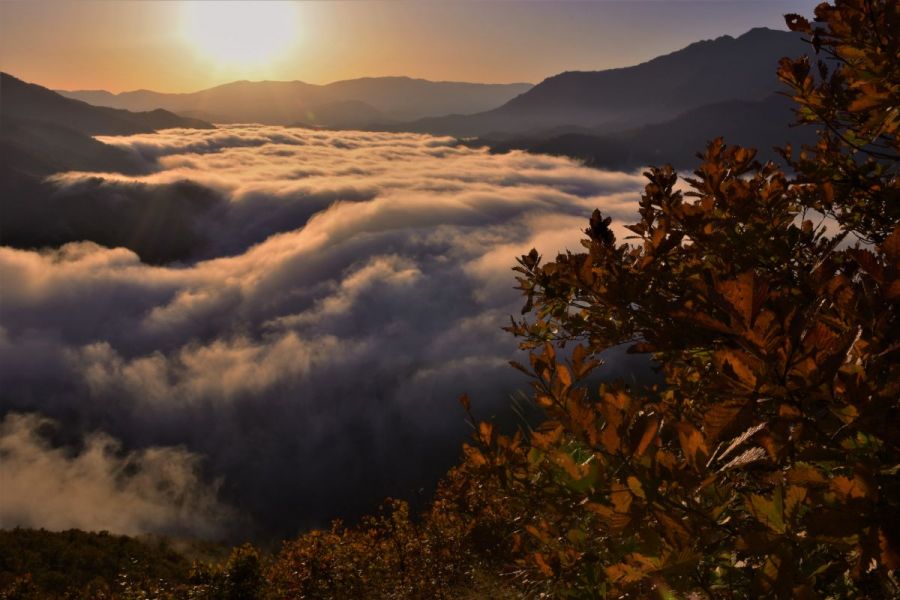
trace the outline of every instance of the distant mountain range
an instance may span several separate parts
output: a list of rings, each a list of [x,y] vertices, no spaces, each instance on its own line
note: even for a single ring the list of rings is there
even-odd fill
[[[496,136],[500,134],[532,134],[555,127],[570,126],[589,128],[599,132],[619,131],[673,118],[689,110],[730,100],[755,101],[764,99],[781,88],[776,75],[778,60],[785,56],[798,56],[808,51],[808,46],[796,33],[758,28],[736,38],[725,36],[692,44],[680,50],[632,67],[589,72],[566,72],[547,78],[527,92],[492,110],[472,115],[454,115],[425,119],[402,125],[398,129],[459,136]]]
[[[811,140],[811,132],[787,126],[793,121],[788,102],[773,97],[782,87],[775,74],[779,58],[807,53],[808,46],[797,33],[756,28],[736,38],[729,36],[703,41],[635,66],[590,72],[565,72],[548,78],[536,85],[436,82],[400,77],[362,78],[320,86],[297,81],[235,82],[193,93],[166,94],[144,90],[114,94],[104,91],[60,92],[65,95],[99,105],[136,110],[163,108],[186,116],[221,122],[256,122],[317,127],[405,131],[473,138],[498,150],[516,148],[578,157],[593,165],[611,168],[630,168],[654,162],[687,163],[711,136],[723,135],[728,142],[759,146],[762,158],[775,158],[770,147],[789,141],[796,143]]]
[[[105,91],[61,91],[61,95],[98,105],[138,111],[162,108],[184,115],[202,118],[214,122],[255,122],[286,125],[297,123],[338,128],[358,127],[392,123],[451,113],[474,113],[494,108],[531,89],[532,85],[527,83],[487,84],[430,81],[405,77],[378,77],[341,81],[325,85],[315,85],[297,81],[239,81],[196,92],[175,94],[141,90],[115,94]]]
[[[816,137],[814,129],[808,126],[790,126],[794,121],[792,100],[780,94],[773,94],[761,101],[728,100],[698,107],[667,121],[615,132],[605,133],[589,129],[556,132],[551,131],[533,136],[488,138],[481,138],[472,143],[476,145],[489,145],[494,152],[503,152],[518,148],[533,153],[566,156],[579,159],[589,166],[626,170],[667,163],[679,168],[689,168],[696,163],[695,153],[702,151],[710,140],[720,136],[728,143],[756,148],[759,160],[778,160],[779,156],[774,148],[790,143],[797,147],[803,144],[812,144]]]
[[[92,136],[142,133],[170,127],[211,128],[209,121],[249,121],[301,126],[407,131],[453,135],[498,152],[514,149],[573,157],[600,168],[630,169],[667,162],[684,169],[695,163],[694,155],[711,139],[722,135],[727,143],[757,147],[761,159],[777,158],[772,146],[812,142],[814,134],[808,127],[792,127],[791,100],[777,93],[781,87],[775,75],[778,58],[808,53],[808,46],[794,33],[756,28],[737,38],[727,36],[701,42],[633,67],[592,72],[565,72],[532,87],[528,84],[491,85],[425,81],[401,77],[357,79],[319,86],[298,82],[237,82],[190,94],[162,94],[145,90],[114,95],[103,91],[66,92],[66,96],[2,73],[0,84],[0,243],[20,247],[36,247],[86,239],[113,246],[125,244],[150,263],[183,259],[196,242],[191,226],[194,216],[220,201],[212,191],[186,182],[160,187],[138,186],[114,204],[96,190],[102,181],[61,194],[42,177],[63,170],[138,172],[148,167],[130,153],[95,140]],[[454,111],[474,114],[435,115]]]

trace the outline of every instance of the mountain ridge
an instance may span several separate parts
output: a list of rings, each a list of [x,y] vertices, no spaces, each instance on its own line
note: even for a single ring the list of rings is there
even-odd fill
[[[137,112],[109,107],[95,106],[83,101],[66,97],[37,84],[27,82],[5,72],[0,72],[0,116],[7,118],[30,119],[59,125],[86,135],[124,135],[149,132],[168,127],[213,128],[211,124],[201,120],[182,117],[158,107],[150,110]]]
[[[229,82],[194,92],[166,93],[147,90],[137,90],[113,93],[102,90],[59,91],[63,96],[131,110],[144,110],[160,107],[177,113],[216,117],[229,122],[251,121],[272,124],[288,125],[295,122],[309,120],[308,110],[312,107],[322,108],[329,104],[352,101],[365,103],[378,112],[381,122],[413,120],[427,116],[461,112],[476,112],[493,108],[531,88],[531,84],[522,83],[504,84],[489,84],[430,80],[400,76],[369,77],[336,81],[325,85],[310,84],[302,81],[244,80]],[[348,125],[344,119],[313,124],[340,128]],[[358,125],[359,117],[349,120]]]
[[[726,36],[695,42],[683,48],[633,66],[595,71],[566,71],[547,78],[523,94],[492,110],[466,116],[456,115],[424,119],[399,127],[405,130],[462,137],[481,136],[493,132],[523,133],[565,125],[622,130],[675,117],[684,111],[714,102],[734,99],[760,100],[779,89],[779,82],[775,74],[778,58],[803,54],[808,48],[797,33],[755,27],[738,37]]]

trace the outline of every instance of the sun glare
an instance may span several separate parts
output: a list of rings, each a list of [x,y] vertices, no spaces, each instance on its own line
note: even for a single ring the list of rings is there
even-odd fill
[[[263,64],[277,58],[289,49],[297,35],[297,16],[295,6],[290,2],[238,1],[196,1],[183,3],[183,35],[204,56],[225,66],[242,66]]]

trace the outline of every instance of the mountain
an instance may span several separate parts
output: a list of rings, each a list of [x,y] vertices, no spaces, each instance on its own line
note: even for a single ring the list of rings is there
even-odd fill
[[[100,180],[63,194],[43,178],[52,173],[71,170],[109,171],[140,173],[147,167],[132,153],[96,140],[91,136],[98,135],[143,133],[169,127],[211,128],[210,123],[181,117],[163,110],[138,113],[92,105],[61,96],[50,90],[3,73],[0,77],[0,216],[0,243],[16,247],[56,246],[70,241],[89,240],[113,246],[131,244],[141,255],[160,262],[178,259],[193,242],[187,222],[191,215],[215,202],[208,191],[185,183],[158,190],[139,189],[127,197],[113,201],[97,191]]]
[[[565,125],[594,128],[601,127],[606,131],[630,129],[648,123],[665,121],[693,108],[729,100],[759,101],[781,88],[776,73],[778,60],[785,56],[798,56],[808,51],[808,46],[796,33],[756,28],[736,38],[725,36],[692,44],[680,50],[631,67],[589,72],[565,72],[546,79],[531,89],[494,110],[466,116],[458,115],[424,119],[399,127],[406,130],[461,136],[482,136],[498,132],[529,133]]]
[[[669,163],[678,168],[687,168],[696,163],[695,154],[703,149],[710,140],[722,136],[727,144],[738,144],[756,148],[760,160],[777,160],[778,156],[773,147],[791,143],[796,147],[815,142],[815,131],[809,126],[790,127],[795,120],[792,112],[793,102],[785,96],[774,94],[760,101],[731,100],[714,103],[687,111],[673,119],[628,130],[606,134],[597,131],[539,135],[531,138],[484,140],[495,153],[520,148],[535,153],[567,156],[583,160],[587,165],[612,169],[634,169],[648,165]]]
[[[379,77],[339,81],[324,86],[295,81],[239,81],[196,92],[175,94],[140,90],[116,94],[95,90],[59,92],[65,96],[105,106],[131,110],[163,109],[222,122],[256,122],[288,125],[299,121],[313,125],[341,127],[366,123],[388,123],[450,113],[473,113],[495,108],[531,88],[531,84],[483,84],[452,82],[435,82],[405,77]],[[348,111],[349,103],[366,110],[358,112]],[[322,116],[311,120],[312,109]]]
[[[125,151],[99,142],[90,136],[144,133],[170,127],[211,128],[211,124],[195,119],[184,118],[163,110],[138,113],[104,107],[96,107],[81,101],[66,98],[44,87],[25,82],[6,73],[0,73],[0,152],[5,183],[13,178],[10,171],[29,177],[41,177],[54,172],[69,170],[110,170],[134,172],[142,168],[135,158]]]
[[[31,177],[40,177],[57,172],[71,170],[100,170],[124,172],[136,172],[141,168],[133,156],[124,150],[100,142],[88,136],[54,123],[27,119],[17,119],[0,112],[0,157],[3,170],[12,170]]]
[[[177,127],[200,128],[212,128],[211,124],[195,119],[181,117],[165,110],[154,110],[147,112],[132,112],[125,110],[94,106],[82,101],[68,98],[41,86],[25,82],[6,73],[0,73],[0,113],[5,117],[30,120],[53,124],[87,135],[122,135],[151,132],[158,129]]]

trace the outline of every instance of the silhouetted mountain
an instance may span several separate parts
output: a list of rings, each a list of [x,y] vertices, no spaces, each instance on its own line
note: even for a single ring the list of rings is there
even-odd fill
[[[131,173],[141,171],[141,166],[133,155],[121,149],[99,142],[88,136],[56,124],[28,119],[14,119],[0,111],[0,161],[5,169],[15,170],[24,175],[40,177],[57,172],[71,170],[101,170]]]
[[[807,52],[807,46],[796,33],[757,28],[737,38],[725,36],[712,40],[697,42],[677,51],[631,67],[592,72],[567,72],[548,78],[530,90],[492,111],[466,116],[453,115],[427,119],[399,127],[406,130],[462,136],[482,136],[491,132],[531,133],[556,126],[570,125],[596,128],[603,125],[605,131],[621,130],[668,119],[693,108],[728,100],[759,101],[781,88],[775,74],[778,60],[785,56],[797,56]]]
[[[790,142],[796,146],[802,143],[812,143],[816,137],[813,128],[806,126],[790,127],[794,120],[791,101],[782,95],[774,94],[761,101],[732,100],[715,103],[688,111],[668,121],[610,134],[580,133],[545,134],[529,138],[484,140],[497,152],[513,149],[524,149],[530,152],[573,157],[581,159],[590,166],[618,169],[632,169],[654,164],[670,163],[677,168],[686,168],[696,163],[695,154],[703,149],[710,140],[722,136],[728,144],[739,144],[759,149],[758,159],[773,160],[779,158],[773,148]]]
[[[57,93],[38,85],[27,83],[6,73],[0,73],[0,113],[5,117],[30,120],[53,124],[87,135],[120,135],[151,132],[159,129],[176,127],[199,128],[212,128],[211,124],[195,119],[181,117],[165,110],[155,110],[147,112],[132,112],[125,110],[94,106],[82,101],[64,97]]]
[[[92,139],[91,135],[143,133],[169,127],[210,128],[210,124],[194,119],[187,119],[163,110],[139,113],[91,105],[64,97],[38,85],[30,84],[4,73],[0,77],[0,243],[16,247],[56,246],[70,241],[89,240],[113,246],[128,245],[150,262],[163,262],[183,258],[199,242],[188,224],[193,215],[212,206],[217,201],[208,190],[187,184],[178,184],[157,189],[138,186],[127,196],[111,201],[109,194],[101,194],[102,181],[98,180],[73,189],[61,191],[43,179],[46,175],[62,171],[81,170],[138,173],[147,168],[134,154]]]
[[[315,125],[345,127],[367,122],[376,123],[417,119],[422,117],[452,113],[473,113],[497,107],[531,88],[531,84],[481,84],[450,82],[435,82],[404,77],[379,77],[341,81],[325,85],[315,85],[297,81],[239,81],[192,93],[171,94],[141,90],[114,94],[98,90],[59,92],[66,96],[106,106],[135,110],[162,108],[186,115],[196,116],[221,122],[257,122],[273,124],[290,124],[298,121]],[[366,107],[364,112],[356,113],[335,108],[325,112],[329,118],[310,119],[310,110],[334,104],[348,108],[347,102],[357,102],[357,108]]]
[[[316,125],[325,126],[329,124],[345,128],[361,128],[366,127],[374,123],[391,122],[384,114],[367,103],[355,100],[346,100],[311,106],[305,110],[306,122]]]

